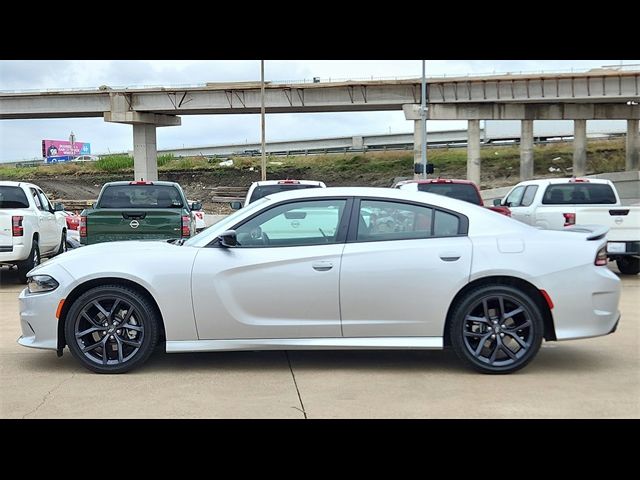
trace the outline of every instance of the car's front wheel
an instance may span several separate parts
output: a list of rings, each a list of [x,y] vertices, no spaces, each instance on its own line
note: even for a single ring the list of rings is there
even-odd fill
[[[65,329],[65,338],[72,355],[88,369],[98,373],[124,373],[144,363],[152,352],[158,341],[159,331],[156,311],[147,297],[132,289],[121,285],[106,285],[90,289],[74,301],[66,316]]]
[[[464,298],[460,299],[454,308],[449,326],[449,337],[456,354],[467,364],[484,373],[510,373],[523,367],[532,360],[539,350],[543,336],[544,325],[541,310],[527,293],[510,286],[497,284],[481,286],[469,292]]]

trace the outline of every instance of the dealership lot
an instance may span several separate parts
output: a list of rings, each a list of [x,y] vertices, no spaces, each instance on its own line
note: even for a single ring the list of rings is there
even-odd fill
[[[463,366],[451,351],[249,352],[232,352],[185,354],[156,353],[144,367],[124,375],[97,375],[84,370],[66,350],[63,358],[57,358],[54,352],[28,349],[15,343],[19,333],[17,296],[22,288],[15,273],[3,270],[0,279],[0,415],[4,418],[305,418],[363,418],[640,418],[640,277],[624,277],[621,303],[622,319],[617,332],[609,336],[577,341],[546,343],[533,363],[515,375],[489,376],[474,373]]]

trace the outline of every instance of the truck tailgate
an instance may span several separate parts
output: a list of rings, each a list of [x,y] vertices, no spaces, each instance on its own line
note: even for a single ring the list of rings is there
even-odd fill
[[[181,210],[173,209],[152,209],[144,211],[133,209],[98,209],[90,212],[87,216],[87,232],[90,243],[96,243],[108,241],[158,239],[177,238],[181,237]]]
[[[620,206],[614,206],[610,207],[578,207],[576,215],[576,224],[596,224],[608,226],[610,229],[606,239],[609,241],[636,241],[640,240],[640,207]]]
[[[4,212],[0,211],[0,247],[7,247],[13,245],[12,230],[12,219],[11,212]]]

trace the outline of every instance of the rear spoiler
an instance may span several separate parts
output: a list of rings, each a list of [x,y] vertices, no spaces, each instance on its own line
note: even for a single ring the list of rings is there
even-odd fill
[[[586,240],[590,241],[595,240],[599,240],[605,237],[605,236],[609,230],[609,227],[601,225],[590,225],[575,225],[565,228],[564,231],[569,231],[581,233],[588,233]]]

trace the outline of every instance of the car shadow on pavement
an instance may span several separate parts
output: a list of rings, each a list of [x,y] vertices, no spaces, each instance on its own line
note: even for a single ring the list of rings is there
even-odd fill
[[[287,351],[293,369],[311,372],[325,370],[340,371],[383,372],[464,373],[475,373],[460,362],[452,350],[446,349],[442,351],[398,350],[318,351]],[[220,371],[231,372],[267,372],[289,367],[287,357],[283,351],[250,351],[187,353],[168,354],[158,349],[143,366],[132,371],[128,375],[186,372]],[[516,374],[588,373],[615,368],[615,361],[601,351],[596,352],[565,346],[542,349],[532,363]],[[57,372],[77,372],[91,374],[74,359],[66,348],[63,358],[56,358],[54,352],[37,352],[21,356],[22,369],[38,373]]]
[[[10,286],[19,285],[23,285],[19,280],[18,276],[18,272],[16,268],[11,269],[4,267],[0,267],[0,287],[7,286],[12,285]]]

